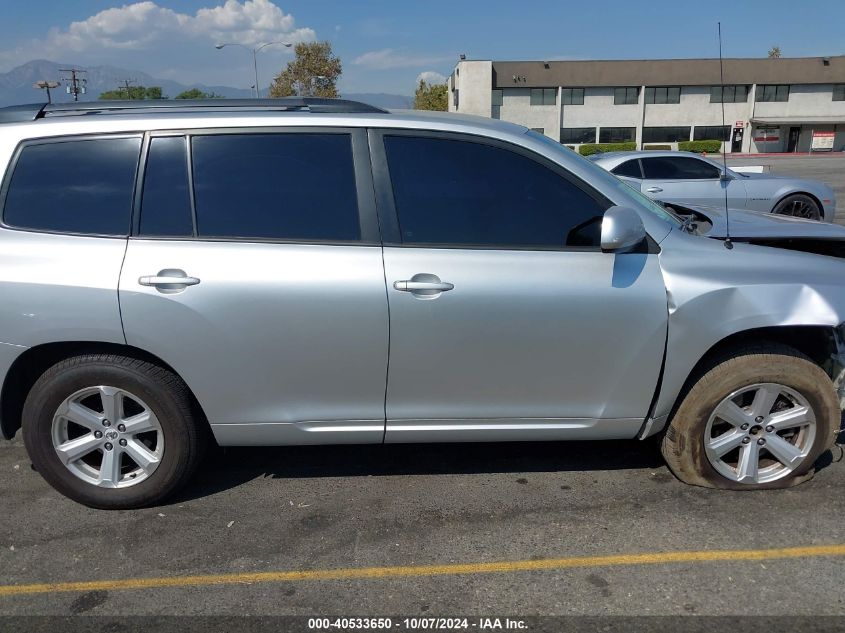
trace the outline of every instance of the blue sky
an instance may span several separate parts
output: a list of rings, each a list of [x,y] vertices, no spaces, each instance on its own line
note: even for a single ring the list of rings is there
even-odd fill
[[[717,55],[716,22],[722,20],[725,56],[763,56],[771,45],[779,44],[785,56],[845,54],[845,3],[841,0],[742,0],[705,2],[650,0],[539,1],[467,0],[157,0],[134,3],[129,0],[0,0],[0,72],[35,58],[85,65],[111,64],[179,81],[247,87],[251,84],[251,55],[235,46],[218,52],[213,45],[221,39],[250,45],[269,40],[330,40],[343,62],[342,91],[411,94],[420,72],[449,74],[459,53],[478,59],[601,59],[707,57]],[[259,56],[262,85],[291,58],[291,52],[267,48]]]

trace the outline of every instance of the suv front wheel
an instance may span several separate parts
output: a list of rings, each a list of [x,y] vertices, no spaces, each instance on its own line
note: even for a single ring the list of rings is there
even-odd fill
[[[185,384],[169,370],[144,361],[116,355],[94,354],[69,358],[54,365],[39,378],[28,395],[23,409],[23,439],[34,466],[51,485],[67,497],[91,507],[106,509],[126,509],[156,504],[182,486],[192,474],[199,461],[203,440],[192,400]]]
[[[663,439],[662,451],[669,467],[677,477],[686,483],[708,487],[740,490],[790,487],[811,477],[815,461],[833,442],[840,422],[841,412],[832,382],[825,372],[808,358],[791,348],[775,343],[739,351],[711,366],[688,391],[673,416]]]

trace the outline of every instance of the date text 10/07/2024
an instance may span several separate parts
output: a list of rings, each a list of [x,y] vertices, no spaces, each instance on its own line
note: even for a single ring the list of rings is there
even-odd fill
[[[423,617],[415,617],[395,619],[389,618],[343,617],[339,618],[309,618],[307,627],[311,630],[380,630],[398,629],[403,630],[467,630],[471,629],[484,630],[528,630],[528,625],[524,620],[511,618],[486,617],[474,618],[459,617],[453,618]]]

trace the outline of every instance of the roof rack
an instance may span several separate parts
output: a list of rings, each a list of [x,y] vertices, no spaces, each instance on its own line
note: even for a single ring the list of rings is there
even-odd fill
[[[60,116],[118,113],[132,114],[156,112],[264,111],[302,111],[314,113],[387,113],[386,110],[367,104],[350,100],[310,97],[286,97],[273,99],[248,99],[154,100],[132,101],[111,100],[52,104],[43,103],[13,106],[0,108],[0,123],[33,121],[42,118]]]

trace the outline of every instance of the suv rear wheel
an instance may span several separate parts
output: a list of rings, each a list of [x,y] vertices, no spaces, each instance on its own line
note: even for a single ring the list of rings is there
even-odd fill
[[[812,477],[814,462],[834,441],[841,414],[831,380],[823,370],[802,354],[786,346],[772,344],[740,351],[715,363],[689,390],[673,416],[662,443],[662,452],[670,468],[677,477],[686,483],[709,487],[740,490],[789,487]]]
[[[40,377],[28,395],[23,409],[23,438],[32,462],[49,484],[71,499],[95,508],[118,509],[141,507],[159,502],[182,486],[195,470],[201,453],[202,437],[190,395],[184,383],[170,371],[150,363],[121,356],[96,354],[69,358],[53,366]]]

